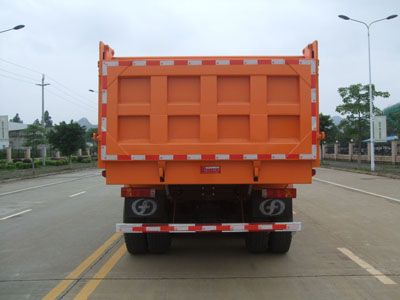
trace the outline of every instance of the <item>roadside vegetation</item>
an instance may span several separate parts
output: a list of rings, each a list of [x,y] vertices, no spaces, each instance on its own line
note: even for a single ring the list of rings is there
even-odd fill
[[[0,150],[0,180],[13,178],[30,177],[42,174],[52,173],[85,168],[95,167],[97,159],[97,142],[93,140],[93,135],[97,134],[97,128],[90,128],[88,129],[71,120],[68,124],[64,121],[54,125],[48,110],[44,115],[43,125],[37,118],[24,132],[24,147],[30,147],[31,151],[31,158],[21,158],[21,156],[30,157],[24,154],[25,150],[16,149],[12,149],[12,161],[6,161],[6,150]],[[41,156],[40,147],[47,147],[47,152],[52,157],[46,157],[44,166]],[[9,121],[23,123],[18,113]],[[82,155],[82,153],[92,153],[92,155]],[[89,146],[91,151],[85,152]]]
[[[97,157],[81,156],[71,156],[71,163],[67,158],[53,159],[47,159],[45,167],[42,164],[42,160],[37,158],[33,160],[27,159],[14,160],[13,162],[6,162],[6,160],[0,160],[0,180],[6,180],[16,178],[27,178],[48,174],[91,168],[95,168],[97,163]]]

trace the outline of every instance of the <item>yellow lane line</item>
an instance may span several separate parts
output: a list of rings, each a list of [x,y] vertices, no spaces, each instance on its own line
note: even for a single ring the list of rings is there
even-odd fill
[[[352,252],[346,248],[337,248],[337,249],[348,257],[362,268],[371,274],[380,281],[384,284],[386,284],[395,285],[396,283],[391,279],[369,264],[368,263],[357,256]]]
[[[94,276],[93,278],[88,281],[82,289],[76,296],[74,299],[78,300],[83,299],[87,299],[93,292],[100,283],[107,275],[118,262],[121,258],[127,252],[125,244],[124,244],[120,246],[120,247],[109,259],[100,269]]]
[[[121,233],[114,233],[107,241],[98,248],[79,265],[59,283],[42,299],[44,300],[57,299],[74,281],[104,253],[115,241],[121,237]]]

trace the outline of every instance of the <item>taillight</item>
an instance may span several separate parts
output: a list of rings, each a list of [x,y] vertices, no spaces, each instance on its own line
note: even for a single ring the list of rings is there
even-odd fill
[[[106,178],[106,170],[102,170],[102,172],[101,173],[102,177]]]
[[[316,170],[314,169],[312,169],[312,176],[315,176],[316,174]]]
[[[149,188],[140,188],[128,187],[124,187],[122,188],[121,189],[121,196],[126,198],[141,197],[154,198],[155,196],[155,189]]]
[[[270,188],[266,189],[262,189],[262,197],[265,198],[276,198],[280,199],[291,198],[296,198],[296,189],[294,188]]]

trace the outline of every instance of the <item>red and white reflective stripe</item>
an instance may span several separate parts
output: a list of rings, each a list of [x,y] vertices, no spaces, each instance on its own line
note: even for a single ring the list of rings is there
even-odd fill
[[[234,160],[238,161],[253,160],[304,160],[314,159],[312,157],[316,155],[316,147],[313,147],[312,150],[315,154],[190,154],[174,155],[170,154],[152,155],[141,154],[133,155],[104,155],[101,157],[107,157],[106,161],[107,160],[130,161],[220,161],[227,160],[231,161]],[[102,146],[102,154],[105,154],[105,146]],[[304,156],[309,155],[311,156]]]
[[[173,60],[169,59],[134,60],[119,60],[103,61],[101,68],[101,131],[100,135],[101,139],[101,159],[105,161],[164,161],[187,160],[299,160],[313,160],[317,158],[317,93],[316,89],[317,81],[317,62],[313,59],[285,59],[281,58],[263,59],[224,59],[177,59]],[[125,67],[170,66],[191,66],[214,65],[218,66],[231,65],[263,65],[261,64],[282,65],[289,65],[293,64],[304,65],[310,65],[311,71],[310,85],[311,89],[311,133],[312,145],[311,153],[299,154],[202,154],[172,154],[150,155],[143,154],[125,155],[107,154],[106,142],[107,140],[107,125],[108,67]]]
[[[116,224],[116,231],[126,233],[152,233],[156,232],[175,233],[189,233],[212,232],[252,232],[269,231],[292,232],[300,231],[302,227],[302,222],[278,222],[276,223],[232,223],[210,224],[136,224],[120,223]]]
[[[158,59],[136,60],[119,60],[103,61],[102,72],[102,76],[107,76],[107,67],[137,67],[160,66],[194,66],[215,65],[219,66],[228,65],[263,65],[267,64],[276,65],[274,64],[282,65],[286,64],[287,65],[297,64],[302,65],[311,65],[311,74],[316,74],[316,61],[313,59],[286,59],[282,58],[260,59],[255,58],[253,59],[227,59],[222,58],[218,59],[173,59],[175,60],[167,59]]]

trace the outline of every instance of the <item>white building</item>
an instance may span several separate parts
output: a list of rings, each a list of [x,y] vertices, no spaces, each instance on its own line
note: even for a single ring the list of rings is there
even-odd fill
[[[28,124],[19,123],[13,122],[8,122],[8,127],[9,133],[8,131],[9,145],[14,149],[24,149],[25,147],[25,130],[27,129],[28,125]]]
[[[9,132],[8,117],[7,115],[4,115],[0,116],[0,149],[3,149],[9,146]]]

